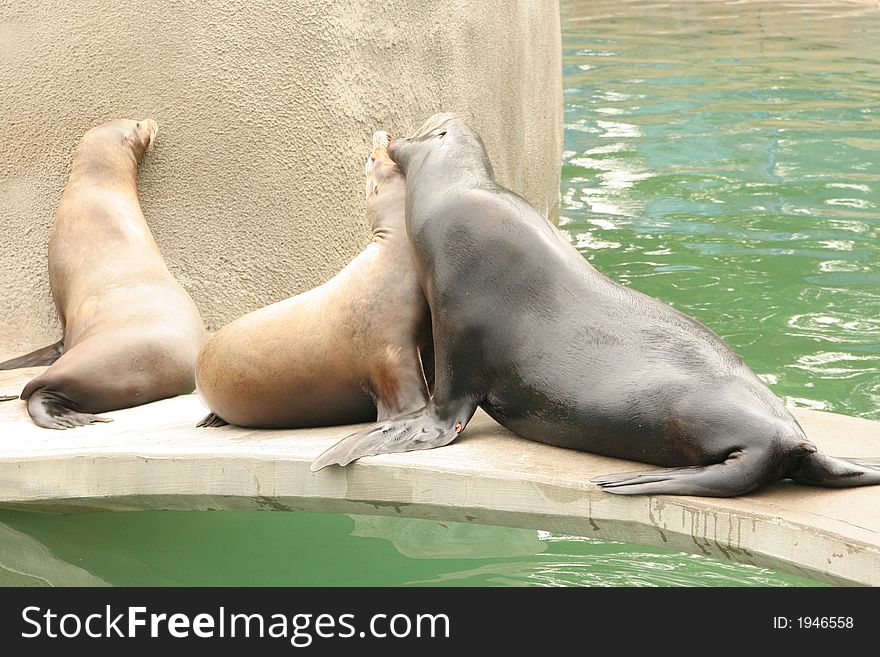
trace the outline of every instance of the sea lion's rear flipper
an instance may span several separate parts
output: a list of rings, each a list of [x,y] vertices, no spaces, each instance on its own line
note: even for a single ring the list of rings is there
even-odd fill
[[[599,485],[603,491],[623,495],[663,494],[674,495],[688,495],[712,497],[729,497],[745,494],[767,481],[766,455],[750,449],[731,453],[724,462],[703,466],[695,466],[608,475],[589,480]]]
[[[800,459],[797,465],[788,476],[797,483],[806,485],[828,487],[853,487],[880,484],[880,458],[846,458],[832,457],[817,452]]]
[[[359,458],[372,455],[429,449],[446,445],[453,441],[463,430],[475,411],[475,406],[466,413],[459,414],[457,419],[440,419],[432,403],[421,410],[405,414],[374,424],[348,436],[320,455],[311,463],[310,470],[314,472],[333,464],[344,466]]]
[[[27,403],[28,411],[34,423],[42,427],[50,429],[64,429],[82,426],[94,423],[101,423],[112,422],[112,419],[73,410],[68,407],[69,401],[58,395],[44,389],[38,389],[29,396]]]
[[[18,399],[18,396],[12,395],[0,395],[0,402],[13,400]]]
[[[199,427],[219,427],[228,425],[229,423],[218,416],[212,412],[205,416],[196,426]]]
[[[0,370],[8,370],[28,367],[45,366],[53,364],[63,353],[63,340],[57,342],[46,346],[33,351],[29,353],[0,363]]]

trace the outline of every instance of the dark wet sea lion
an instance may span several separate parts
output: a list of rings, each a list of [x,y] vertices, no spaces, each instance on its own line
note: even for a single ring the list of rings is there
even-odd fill
[[[383,132],[374,134],[372,153],[366,163],[366,212],[372,231],[372,242],[332,279],[313,290],[257,310],[229,324],[209,339],[198,358],[197,372],[198,392],[212,413],[200,425],[233,424],[252,427],[287,428],[371,421],[422,408],[430,397],[419,353],[430,352],[430,316],[407,242],[404,217],[405,182],[401,170],[387,155],[388,134]]]
[[[171,275],[145,220],[138,200],[137,177],[139,161],[156,136],[157,126],[154,121],[115,120],[87,131],[74,154],[71,176],[61,199],[49,243],[48,263],[52,293],[63,328],[62,341],[0,364],[0,370],[48,364],[52,366],[27,384],[21,394],[32,420],[41,427],[60,429],[109,420],[95,414],[134,406],[194,390],[194,360],[206,336],[201,316],[189,296]]]
[[[422,284],[431,307],[435,352],[436,381],[433,399],[424,409],[387,420],[349,436],[315,460],[312,470],[374,454],[424,449],[448,444],[462,432],[479,404],[502,425],[523,437],[549,444],[665,466],[672,469],[604,476],[595,480],[605,491],[621,494],[741,495],[775,479],[790,478],[800,483],[828,486],[856,486],[880,483],[880,459],[840,459],[819,454],[785,406],[713,332],[691,318],[650,297],[617,284],[595,270],[540,213],[519,196],[498,185],[480,137],[461,119],[443,115],[431,118],[412,138],[396,140],[388,151],[406,174],[407,228]]]

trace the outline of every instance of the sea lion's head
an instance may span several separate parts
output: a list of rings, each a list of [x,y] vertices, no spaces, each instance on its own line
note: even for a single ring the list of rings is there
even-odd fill
[[[141,153],[152,148],[158,134],[159,127],[156,121],[151,119],[145,119],[137,122],[130,121],[126,121],[127,124],[134,123],[133,127],[129,125],[126,134],[126,139],[131,143],[133,148],[138,149],[139,147]]]
[[[79,150],[89,153],[100,152],[111,157],[115,153],[122,153],[129,152],[134,155],[135,160],[139,161],[145,151],[151,147],[158,133],[158,124],[152,119],[137,121],[125,119],[119,119],[104,123],[89,130],[81,140]]]
[[[428,166],[434,175],[453,172],[457,170],[467,170],[488,174],[490,178],[494,175],[485,147],[478,133],[459,116],[448,113],[434,114],[411,137],[394,140],[388,150],[390,156],[402,169],[407,176]]]
[[[381,227],[390,228],[392,223],[402,223],[405,188],[404,176],[402,170],[388,155],[388,146],[391,140],[387,132],[379,131],[373,134],[371,153],[365,165],[365,193],[368,218],[374,232]]]
[[[366,182],[365,189],[365,194],[368,201],[373,197],[378,196],[385,185],[389,183],[403,183],[403,174],[399,166],[389,157],[388,148],[391,139],[388,133],[383,131],[378,131],[373,134],[372,143],[372,151],[365,165]]]

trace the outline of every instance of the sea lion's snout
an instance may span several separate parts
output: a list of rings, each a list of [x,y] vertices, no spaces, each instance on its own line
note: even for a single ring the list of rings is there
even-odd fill
[[[145,149],[151,149],[158,134],[159,128],[158,123],[154,120],[148,119],[137,122],[137,127],[142,136],[145,145]]]
[[[373,133],[372,142],[374,150],[378,148],[387,149],[389,145],[392,140],[388,132],[384,131],[377,131]]]
[[[365,191],[367,199],[378,194],[379,185],[399,174],[399,170],[396,164],[389,155],[388,147],[392,140],[389,134],[384,131],[373,132],[372,142],[373,150],[365,165],[366,182]]]
[[[373,133],[372,142],[373,149],[370,158],[370,163],[375,162],[392,163],[388,153],[389,145],[392,141],[390,135],[384,131],[378,131]]]

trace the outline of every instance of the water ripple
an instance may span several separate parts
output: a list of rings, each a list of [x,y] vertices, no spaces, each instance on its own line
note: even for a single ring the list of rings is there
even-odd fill
[[[754,566],[733,563],[700,555],[667,552],[578,537],[539,532],[539,536],[547,545],[546,551],[529,559],[487,564],[456,571],[446,572],[434,578],[410,583],[415,585],[436,584],[466,585],[470,582],[486,582],[501,586],[539,586],[550,587],[573,586],[637,587],[700,586],[800,586],[808,582],[789,576],[781,577],[772,571]]]
[[[727,340],[787,403],[879,419],[880,359],[880,197],[880,113],[877,109],[880,73],[880,40],[864,36],[880,33],[880,11],[866,3],[744,1],[732,3],[571,0],[563,4],[566,123],[562,189],[562,223],[573,244],[601,271],[699,318]]]

